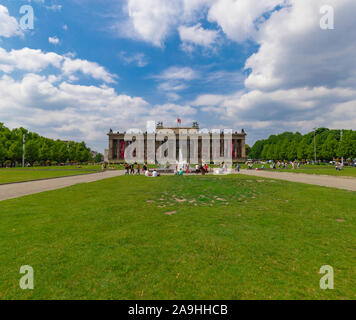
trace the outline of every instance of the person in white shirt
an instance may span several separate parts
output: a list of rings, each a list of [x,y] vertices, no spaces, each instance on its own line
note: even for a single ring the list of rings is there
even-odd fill
[[[158,171],[154,170],[152,176],[153,177],[157,177],[158,175],[157,176],[157,172]]]

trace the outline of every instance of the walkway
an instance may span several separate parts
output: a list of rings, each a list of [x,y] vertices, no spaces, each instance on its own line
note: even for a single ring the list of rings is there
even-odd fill
[[[0,185],[0,201],[19,197],[51,190],[55,190],[82,183],[87,183],[118,176],[123,175],[125,171],[106,171],[104,172],[66,177],[45,180],[33,181],[18,183],[4,185]]]
[[[44,180],[26,182],[4,185],[0,185],[0,201],[19,197],[51,190],[55,190],[82,183],[87,183],[119,176],[124,175],[124,171],[105,171],[105,172],[67,177]],[[321,186],[330,187],[352,191],[356,191],[356,178],[341,177],[295,173],[247,170],[241,170],[241,174],[289,181]]]
[[[241,170],[241,174],[267,178],[269,178],[309,184],[314,185],[343,189],[351,191],[356,191],[356,178],[350,177],[340,177],[328,175],[318,175],[310,174],[294,173],[284,172],[268,171],[246,170]]]

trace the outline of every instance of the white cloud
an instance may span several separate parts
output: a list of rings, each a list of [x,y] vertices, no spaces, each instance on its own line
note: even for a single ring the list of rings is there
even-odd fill
[[[286,131],[307,131],[319,126],[332,127],[339,123],[344,128],[355,128],[356,122],[355,112],[342,113],[350,108],[356,101],[356,90],[340,88],[331,89],[324,87],[316,87],[314,88],[301,88],[271,91],[267,92],[259,90],[255,90],[247,92],[243,91],[237,92],[232,95],[213,95],[209,94],[200,96],[190,105],[202,107],[202,111],[209,112],[214,115],[214,122],[218,119],[226,124],[230,123],[234,126],[244,127],[257,133],[260,129],[266,130],[260,133],[266,136],[266,132],[275,133]]]
[[[219,24],[226,35],[231,39],[238,42],[242,42],[255,36],[257,29],[258,21],[263,22],[263,14],[272,10],[278,5],[282,4],[286,1],[282,0],[215,0],[209,11],[208,18],[211,21]]]
[[[66,55],[62,56],[52,52],[46,53],[41,50],[37,50],[28,48],[24,48],[19,50],[15,50],[7,51],[0,47],[0,71],[7,73],[17,70],[28,72],[40,72],[50,66],[57,68],[66,76],[74,78],[76,72],[81,72],[86,75],[93,77],[94,79],[101,80],[107,83],[114,83],[116,76],[110,73],[103,67],[94,62],[78,59],[72,59],[71,55]]]
[[[201,24],[196,24],[196,25],[188,27],[189,26],[181,26],[178,28],[181,41],[184,43],[191,43],[199,46],[208,47],[214,44],[217,38],[218,34],[218,32],[214,30],[207,30],[203,28],[202,28]]]
[[[55,84],[47,77],[34,74],[27,74],[18,82],[8,76],[0,77],[0,118],[11,126],[26,126],[32,129],[38,129],[41,133],[74,139],[91,141],[100,138],[104,140],[108,128],[124,124],[125,126],[134,121],[134,117],[138,114],[147,114],[148,105],[142,98],[134,98],[124,95],[118,95],[114,89],[108,87],[84,86],[62,82]],[[103,140],[100,145],[105,145]]]
[[[53,4],[49,6],[45,6],[46,8],[47,9],[53,11],[61,11],[62,7],[62,5],[59,5]]]
[[[105,86],[92,86],[74,85],[56,78],[37,75],[38,74],[25,74],[23,78],[17,81],[6,75],[0,77],[0,118],[10,127],[23,126],[47,136],[56,138],[88,141],[89,145],[101,151],[107,146],[107,138],[106,133],[109,128],[118,129],[140,128],[144,129],[147,120],[158,120],[163,119],[167,122],[174,122],[177,116],[186,116],[185,120],[193,121],[190,117],[196,113],[195,109],[187,105],[168,104],[151,106],[141,98],[119,94],[112,88]]]
[[[163,91],[166,95],[167,99],[170,101],[175,101],[181,98],[177,93],[178,92],[186,89],[190,86],[187,83],[200,77],[200,74],[191,68],[187,67],[178,67],[174,66],[176,67],[171,67],[163,71],[160,75],[155,76],[153,77],[159,81],[158,90]]]
[[[163,46],[163,41],[170,32],[171,30],[171,26],[178,20],[177,13],[179,10],[179,2],[173,2],[169,0],[147,0],[143,1],[139,0],[128,0],[127,7],[127,12],[132,24],[132,28],[138,37],[145,41],[150,42],[157,46]]]
[[[179,0],[175,1],[167,0],[147,0],[143,1],[139,0],[126,0],[126,7],[125,9],[128,19],[124,24],[121,20],[118,27],[121,34],[131,38],[140,39],[144,41],[149,42],[158,47],[163,47],[165,39],[180,25],[191,22],[201,17],[204,11],[203,9],[208,7],[208,5],[215,0]]]
[[[76,59],[74,60],[70,58],[66,57],[63,64],[62,69],[65,75],[69,75],[73,74],[78,71],[80,71],[84,74],[91,76],[95,79],[102,80],[107,83],[113,83],[117,82],[113,79],[117,76],[111,74],[106,71],[104,67],[101,66],[94,62],[90,62],[86,60]]]
[[[171,67],[167,69],[161,74],[157,76],[156,77],[156,78],[166,80],[182,80],[189,81],[195,79],[199,77],[198,73],[196,71],[189,67],[178,67],[174,66],[176,67]]]
[[[272,13],[270,18],[260,25],[258,29],[245,34],[252,34],[259,47],[256,53],[247,60],[245,68],[251,70],[245,81],[245,89],[230,95],[208,94],[198,96],[192,104],[194,106],[201,106],[203,111],[210,112],[226,123],[233,121],[253,132],[252,136],[260,138],[269,134],[292,130],[307,131],[318,126],[355,129],[356,125],[355,107],[356,103],[356,66],[355,62],[356,42],[356,27],[354,16],[356,4],[353,0],[331,0],[327,3],[335,8],[335,30],[321,30],[319,23],[321,17],[320,8],[325,2],[321,0],[288,0],[288,6]],[[242,33],[231,37],[238,41],[247,37]],[[229,20],[227,16],[224,32],[229,33]]]
[[[158,87],[158,89],[166,91],[179,91],[183,90],[187,88],[187,85],[183,83],[171,81],[172,82],[165,82],[161,83]]]
[[[23,33],[16,19],[15,18],[10,16],[7,7],[0,5],[0,37],[3,37],[8,38],[14,36],[22,35]]]
[[[60,40],[56,37],[58,36],[53,36],[55,37],[49,37],[48,39],[49,43],[56,45],[59,44]]]
[[[126,36],[146,41],[158,46],[162,47],[166,38],[175,31],[179,32],[183,41],[183,47],[190,49],[191,44],[202,45],[213,44],[217,34],[217,30],[205,30],[196,22],[207,16],[211,22],[216,22],[227,36],[231,39],[238,42],[242,42],[255,36],[259,25],[263,23],[265,20],[263,15],[274,9],[278,5],[283,5],[287,0],[179,0],[175,1],[165,0],[127,0],[127,4],[126,11],[128,19],[121,27],[121,33],[126,32]],[[196,24],[192,27],[183,27],[188,24]]]
[[[252,71],[246,81],[246,86],[252,89],[259,89],[270,90],[282,88],[325,86],[329,87],[344,86],[356,86],[356,70],[355,63],[356,41],[356,31],[354,14],[356,10],[356,2],[352,0],[331,0],[327,2],[335,8],[336,30],[321,30],[319,23],[321,16],[319,12],[320,8],[325,2],[321,0],[290,0],[290,6],[274,13],[261,29],[256,39],[260,47],[257,53],[253,55],[247,60],[246,67]]]
[[[40,72],[46,68],[50,66],[60,68],[63,57],[53,52],[45,53],[40,50],[25,48],[18,50],[13,49],[9,52],[4,49],[0,47],[0,70],[8,73],[14,70],[18,70],[34,72]]]
[[[140,53],[130,54],[124,51],[121,51],[120,54],[120,58],[127,64],[135,64],[139,67],[144,67],[148,64],[148,60],[144,53]]]

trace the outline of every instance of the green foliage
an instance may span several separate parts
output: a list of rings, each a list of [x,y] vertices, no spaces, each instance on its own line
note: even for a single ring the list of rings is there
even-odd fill
[[[99,163],[102,161],[103,157],[103,155],[99,153],[97,153],[94,158],[94,162]]]
[[[297,159],[301,160],[314,159],[315,155],[314,144],[314,131],[304,135],[297,133],[286,132],[279,135],[271,135],[268,139],[257,141],[251,149],[249,157],[255,159],[278,160],[288,160],[292,161]],[[332,130],[325,128],[316,129],[315,141],[316,149],[316,155],[318,160],[332,160],[336,158],[356,158],[356,131],[350,130],[342,130],[343,136],[341,140],[341,130]]]
[[[11,130],[0,123],[0,165],[21,163],[23,150],[23,133],[26,137],[25,151],[25,161],[32,164],[35,163],[45,164],[54,163],[63,163],[67,161],[76,162],[87,162],[93,160],[89,149],[84,142],[79,143],[71,142],[67,142],[59,140],[54,140],[39,136],[37,133],[30,132],[23,128],[16,128]]]

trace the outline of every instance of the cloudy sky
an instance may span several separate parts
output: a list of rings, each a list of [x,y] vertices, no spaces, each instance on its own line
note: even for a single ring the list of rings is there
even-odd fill
[[[131,128],[144,128],[147,120],[163,121],[167,124],[174,124],[179,116],[185,125],[197,120],[205,128],[230,128],[247,131],[249,143],[287,130],[305,132],[317,127],[356,129],[356,0],[104,0],[0,0],[0,121],[11,127],[23,126],[48,137],[84,141],[100,152],[107,146],[106,134],[110,128],[120,131]],[[326,4],[334,8],[334,30],[323,30],[320,26],[321,15],[320,8]],[[24,30],[20,19],[25,15],[19,11],[23,5],[31,5],[34,13],[34,29]]]

